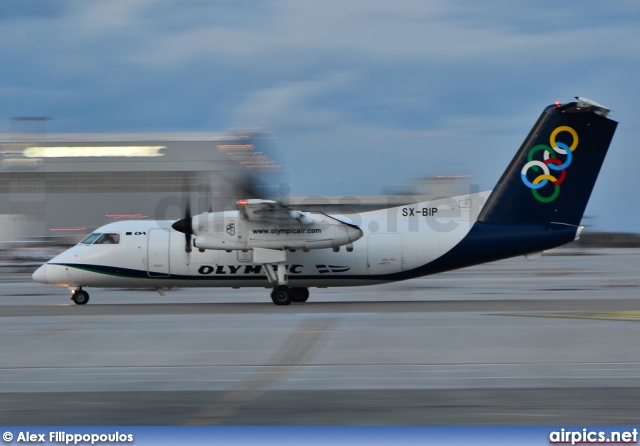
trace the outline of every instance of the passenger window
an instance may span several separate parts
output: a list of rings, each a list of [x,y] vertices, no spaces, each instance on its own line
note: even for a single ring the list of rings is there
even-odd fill
[[[119,234],[111,233],[104,233],[106,234],[102,234],[94,244],[119,244],[120,236]]]
[[[102,235],[101,233],[92,233],[79,243],[89,245],[93,243],[96,239]]]

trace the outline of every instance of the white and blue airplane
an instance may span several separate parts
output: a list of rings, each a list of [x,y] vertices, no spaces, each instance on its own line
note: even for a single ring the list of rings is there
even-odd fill
[[[75,246],[53,258],[33,273],[36,282],[70,287],[74,303],[82,305],[89,301],[88,287],[155,288],[160,292],[169,287],[252,287],[271,288],[271,299],[277,305],[308,301],[310,287],[335,287],[369,285],[409,279],[521,255],[534,258],[545,250],[560,246],[578,238],[582,229],[580,222],[617,125],[608,115],[609,109],[588,99],[577,97],[575,102],[550,105],[545,109],[493,190],[361,213],[349,221],[318,212],[302,212],[270,200],[239,200],[234,211],[206,212],[192,217],[187,209],[184,218],[177,221],[122,221],[102,226]]]

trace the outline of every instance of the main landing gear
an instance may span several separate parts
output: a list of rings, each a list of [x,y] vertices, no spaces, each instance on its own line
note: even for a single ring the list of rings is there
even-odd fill
[[[306,302],[309,297],[309,289],[305,287],[288,287],[288,277],[286,263],[286,250],[278,250],[258,248],[253,248],[253,261],[263,266],[268,281],[272,288],[271,297],[274,304],[279,305],[288,305],[292,302]]]
[[[309,297],[309,289],[305,287],[294,287],[292,288],[285,285],[279,285],[274,287],[271,293],[271,297],[274,304],[279,305],[288,305],[292,302],[306,302]]]
[[[75,304],[80,305],[84,305],[88,303],[89,299],[89,294],[85,291],[80,288],[79,289],[75,289],[72,291],[72,295],[71,299]]]

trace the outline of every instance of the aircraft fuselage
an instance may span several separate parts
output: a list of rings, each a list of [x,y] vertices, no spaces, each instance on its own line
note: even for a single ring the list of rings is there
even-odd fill
[[[156,288],[180,286],[187,287],[270,287],[262,264],[253,263],[252,251],[207,249],[184,252],[184,235],[172,229],[170,221],[133,220],[110,223],[96,230],[97,234],[119,234],[119,244],[78,244],[49,261],[34,277],[47,283],[78,287],[147,287]],[[351,215],[351,219],[363,230],[363,236],[348,248],[343,246],[339,249],[288,250],[286,266],[290,287],[322,287],[367,285],[396,280],[399,273],[412,271],[443,255],[464,238],[469,231],[489,192],[442,199]],[[259,229],[272,238],[275,233],[286,236],[287,229],[274,224],[272,228]],[[237,220],[236,211],[221,214],[224,221]]]

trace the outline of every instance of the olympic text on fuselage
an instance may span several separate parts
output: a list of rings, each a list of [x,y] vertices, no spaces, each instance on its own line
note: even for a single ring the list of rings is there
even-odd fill
[[[215,275],[238,274],[263,274],[262,265],[255,265],[251,264],[245,265],[219,265],[203,265],[198,268],[198,273],[202,275]],[[287,272],[290,274],[298,274],[302,272],[303,265],[286,265]]]

